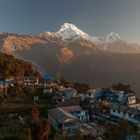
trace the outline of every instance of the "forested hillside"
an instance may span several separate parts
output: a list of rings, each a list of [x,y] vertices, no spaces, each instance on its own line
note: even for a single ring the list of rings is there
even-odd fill
[[[3,79],[13,76],[17,78],[21,77],[22,76],[40,76],[38,72],[33,68],[31,64],[22,60],[16,59],[11,55],[4,54],[0,52],[0,78]]]

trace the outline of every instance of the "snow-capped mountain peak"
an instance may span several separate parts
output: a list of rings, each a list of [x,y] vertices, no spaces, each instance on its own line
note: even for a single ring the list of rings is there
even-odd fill
[[[63,40],[68,40],[71,39],[69,40],[74,39],[83,38],[87,38],[90,36],[88,34],[84,32],[79,29],[73,24],[68,23],[64,23],[61,27],[59,31],[56,33],[60,35]]]
[[[64,23],[61,27],[60,31],[61,29],[65,29],[70,28],[74,30],[79,30],[74,24],[68,23]]]
[[[106,45],[114,43],[123,39],[117,34],[113,32],[108,34],[106,37],[98,37],[92,36],[84,32],[78,28],[73,24],[69,23],[64,23],[61,27],[57,32],[46,32],[40,33],[40,35],[38,36],[48,39],[60,39],[67,42],[67,41],[69,42],[73,42],[77,40],[78,39],[84,39],[92,42],[97,45]]]
[[[122,39],[121,38],[117,33],[113,32],[112,32],[108,34],[105,39],[106,43],[113,43],[118,41]]]

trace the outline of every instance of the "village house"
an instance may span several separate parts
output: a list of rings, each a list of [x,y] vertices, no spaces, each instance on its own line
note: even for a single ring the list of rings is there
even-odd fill
[[[77,93],[76,89],[72,88],[62,88],[64,89],[60,91],[60,90],[56,92],[55,93],[55,94],[52,99],[54,103],[63,102],[74,99],[78,97],[78,93]]]
[[[102,92],[103,91],[99,88],[93,88],[95,89],[91,89],[85,92],[80,94],[81,100],[85,100],[83,99],[88,98],[93,99],[98,97],[101,96]]]
[[[60,85],[59,87],[59,91],[62,91],[66,88],[64,86]]]
[[[129,104],[128,106],[132,108],[135,108],[140,109],[140,102],[139,102],[135,104]]]
[[[80,97],[73,98],[66,100],[64,97],[62,92],[56,92],[54,96],[52,97],[52,101],[55,105],[63,107],[61,106],[68,106],[72,105],[75,106],[80,105],[81,100]]]
[[[54,88],[58,88],[58,84],[54,82],[51,81],[47,83],[44,83],[43,92],[45,94],[50,93],[51,94],[52,93]]]
[[[49,83],[53,81],[53,77],[49,74],[46,74],[43,79],[44,79],[44,83]]]
[[[61,107],[61,109],[62,109],[66,112],[68,112],[75,116],[79,119],[80,119],[81,122],[89,120],[89,118],[88,113],[87,115],[85,110],[84,110],[79,106],[64,106],[66,107]]]
[[[116,91],[112,90],[110,91],[114,94],[114,98],[111,100],[122,103],[126,101],[125,100],[124,95],[125,95],[124,91]]]
[[[136,104],[136,100],[137,98],[135,93],[126,93],[123,91],[117,91],[111,90],[112,93],[114,93],[113,99],[112,100],[122,103],[129,105],[132,104]]]
[[[39,85],[39,78],[37,77],[23,76],[25,77],[21,77],[19,80],[19,83],[25,86],[32,86]]]
[[[68,99],[77,97],[77,93],[76,89],[72,88],[67,88],[62,91],[63,93],[64,98],[67,100]]]
[[[55,94],[52,98],[53,103],[64,102],[65,100],[63,96],[63,93],[60,91],[56,92],[55,93]]]
[[[0,95],[5,94],[6,95],[10,86],[14,85],[13,84],[11,81],[0,81]]]
[[[137,98],[135,94],[136,93],[130,93],[125,95],[126,103],[129,105],[136,104],[137,102]]]
[[[136,108],[131,108],[127,106],[123,105],[115,104],[111,106],[110,113],[112,115],[120,118],[125,119],[135,124],[140,127],[140,110]]]
[[[50,82],[48,83],[44,83],[44,88],[51,87],[56,87],[57,85],[58,84],[54,82]]]
[[[46,74],[43,79],[44,80],[43,85],[43,94],[49,94],[47,93],[51,94],[53,92],[53,88],[58,86],[57,83],[56,84],[53,80],[53,78],[50,74]]]
[[[73,99],[77,97],[78,97],[78,93],[77,93],[76,89],[72,88],[64,88],[63,90],[56,92],[53,98],[57,101],[58,100],[63,102],[68,100]]]
[[[53,92],[53,88],[50,86],[46,86],[48,87],[43,88],[43,94],[47,94],[47,93],[51,94]]]
[[[115,91],[110,89],[108,90],[102,91],[102,93],[97,95],[101,95],[97,97],[101,99],[105,99],[110,102],[117,102],[123,104],[128,104],[126,105],[135,104],[137,99],[137,98],[135,93],[126,93],[123,91]]]
[[[48,112],[48,118],[51,124],[57,131],[58,132],[64,135],[74,135],[76,131],[79,127],[80,126],[80,122],[86,121],[89,117],[86,114],[84,110],[82,110],[80,106],[69,106],[67,107],[59,107],[52,109],[51,108]]]

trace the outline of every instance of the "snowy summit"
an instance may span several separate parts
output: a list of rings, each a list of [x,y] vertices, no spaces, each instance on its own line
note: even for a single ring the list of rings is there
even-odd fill
[[[122,38],[116,33],[112,32],[113,33],[109,33],[106,37],[105,39],[106,43],[113,43],[118,41]]]
[[[85,39],[90,41],[98,45],[102,45],[111,44],[121,40],[122,38],[117,34],[113,32],[108,34],[106,37],[99,37],[91,36],[88,34],[84,32],[78,28],[73,24],[69,23],[64,23],[61,27],[57,32],[46,32],[40,33],[39,37],[47,38],[47,39],[51,37],[52,38],[60,38],[64,41],[72,42],[78,39]]]
[[[79,29],[73,24],[68,23],[64,23],[61,27],[61,29],[56,33],[60,35],[63,40],[75,39],[82,38],[87,38],[90,36],[88,34],[84,32]]]

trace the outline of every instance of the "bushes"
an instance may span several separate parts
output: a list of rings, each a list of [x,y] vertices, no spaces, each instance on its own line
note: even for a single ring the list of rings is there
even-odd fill
[[[9,122],[7,123],[2,126],[1,125],[0,132],[0,140],[20,140],[21,138],[20,137],[22,133],[22,127],[21,126],[17,124],[12,122]]]

